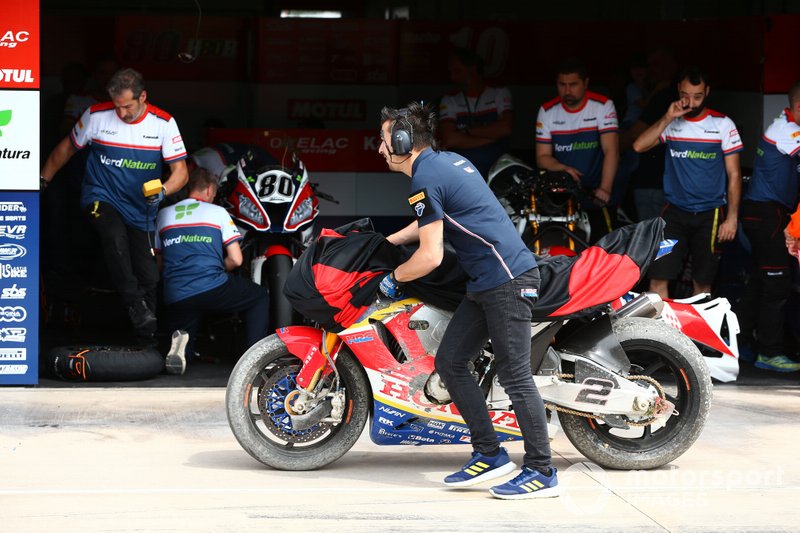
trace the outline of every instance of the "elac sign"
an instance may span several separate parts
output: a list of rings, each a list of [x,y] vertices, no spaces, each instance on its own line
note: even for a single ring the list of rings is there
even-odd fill
[[[4,0],[0,25],[0,89],[40,89],[40,78],[39,55],[40,51],[39,30],[39,7],[38,2],[29,0]]]

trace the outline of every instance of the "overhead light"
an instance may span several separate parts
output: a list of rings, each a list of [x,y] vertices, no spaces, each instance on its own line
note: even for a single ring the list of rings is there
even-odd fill
[[[334,11],[302,10],[281,10],[281,18],[342,18],[342,11]]]

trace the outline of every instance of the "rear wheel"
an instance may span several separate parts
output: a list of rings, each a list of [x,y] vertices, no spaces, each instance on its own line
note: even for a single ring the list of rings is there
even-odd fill
[[[563,412],[558,413],[562,428],[572,444],[585,456],[603,467],[618,469],[651,469],[669,463],[684,453],[698,438],[704,426],[712,397],[712,386],[708,369],[698,349],[687,337],[665,324],[647,318],[627,318],[614,323],[614,331],[632,365],[630,374],[648,376],[658,381],[664,389],[668,400],[674,404],[676,412],[667,419],[645,426],[626,429],[615,429],[597,419],[591,419]]]
[[[290,353],[277,335],[271,335],[252,346],[237,363],[229,379],[226,394],[226,407],[229,424],[238,442],[252,457],[266,465],[283,470],[313,470],[334,462],[352,447],[362,432],[368,416],[371,396],[366,375],[354,357],[347,351],[341,352],[336,363],[341,379],[340,385],[345,391],[344,419],[337,425],[324,421],[304,430],[296,430],[285,407],[287,395],[298,389],[295,380],[303,361]]]

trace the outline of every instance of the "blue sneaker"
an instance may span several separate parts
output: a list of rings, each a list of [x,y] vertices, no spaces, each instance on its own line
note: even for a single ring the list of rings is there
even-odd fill
[[[779,372],[795,372],[800,370],[800,363],[794,361],[784,355],[771,356],[759,355],[758,356],[754,365],[757,368]]]
[[[503,476],[515,470],[516,466],[510,459],[505,449],[501,446],[497,455],[492,457],[484,455],[478,452],[473,452],[471,460],[464,465],[459,471],[447,476],[444,480],[444,484],[450,487],[467,487]]]
[[[519,499],[556,497],[560,495],[560,489],[557,478],[557,469],[553,467],[552,472],[550,476],[546,476],[537,470],[523,466],[520,474],[506,483],[490,488],[491,495],[500,499]]]

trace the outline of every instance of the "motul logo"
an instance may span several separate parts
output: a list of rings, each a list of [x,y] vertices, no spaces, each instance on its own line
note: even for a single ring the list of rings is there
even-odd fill
[[[7,69],[0,69],[0,82],[32,83],[34,83],[31,70]]]
[[[289,119],[294,120],[314,119],[323,120],[360,121],[365,120],[365,102],[360,100],[301,100],[289,99]]]
[[[14,32],[10,30],[5,32],[1,38],[0,36],[0,47],[15,48],[18,44],[26,42],[29,40],[29,32],[25,31]]]

